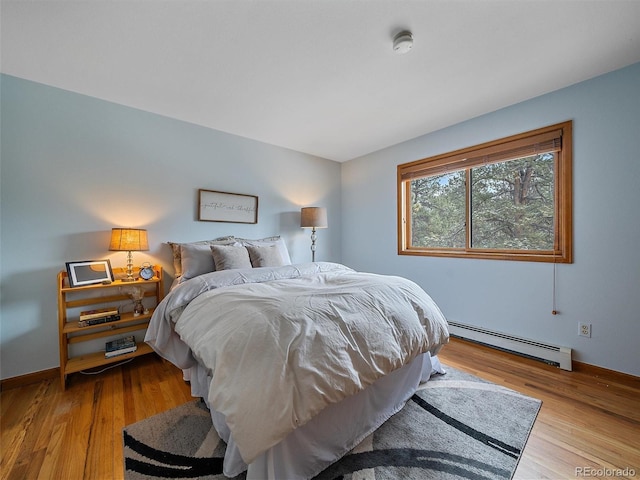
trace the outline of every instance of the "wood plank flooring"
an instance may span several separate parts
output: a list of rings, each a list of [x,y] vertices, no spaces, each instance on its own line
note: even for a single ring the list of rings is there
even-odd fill
[[[578,364],[574,366],[577,370],[569,372],[542,363],[467,342],[453,340],[439,355],[442,362],[485,379],[542,400],[543,404],[513,479],[640,478],[640,378]],[[623,476],[625,469],[632,474]]]
[[[97,375],[71,374],[66,391],[62,392],[57,377],[0,392],[1,430],[1,451],[0,474],[2,479],[123,479],[122,427],[179,405],[191,399],[189,387],[183,382],[180,370],[152,355],[147,355]],[[596,368],[586,367],[574,372],[566,372],[538,362],[459,340],[453,340],[441,351],[440,358],[443,363],[542,400],[543,404],[515,475],[514,479],[640,478],[640,379]]]

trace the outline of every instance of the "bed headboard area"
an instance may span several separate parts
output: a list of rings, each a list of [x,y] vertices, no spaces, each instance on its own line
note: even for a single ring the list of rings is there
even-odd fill
[[[291,261],[287,247],[283,239],[279,236],[274,236],[258,239],[249,239],[232,236],[224,236],[213,239],[186,243],[166,242],[172,248],[176,285],[195,277],[218,270],[238,268],[277,266],[290,265]]]

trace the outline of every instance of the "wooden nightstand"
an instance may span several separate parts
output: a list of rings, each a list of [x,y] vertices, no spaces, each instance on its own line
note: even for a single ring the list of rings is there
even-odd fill
[[[137,340],[137,351],[105,359],[104,344],[101,349],[85,354],[70,356],[69,345],[137,331],[146,330],[155,307],[163,299],[164,291],[162,267],[154,265],[155,276],[149,280],[137,279],[131,283],[118,280],[106,285],[98,284],[70,288],[66,270],[59,272],[57,277],[58,285],[58,317],[60,360],[60,375],[62,390],[66,388],[66,379],[68,374],[106,365],[153,352],[150,346],[141,341],[143,334]],[[108,307],[118,307],[120,319],[112,322],[86,326],[79,326],[79,311]],[[134,316],[132,310],[133,302],[123,289],[130,286],[141,287],[144,291],[143,303],[149,312]],[[125,268],[113,268],[115,278],[122,278]]]

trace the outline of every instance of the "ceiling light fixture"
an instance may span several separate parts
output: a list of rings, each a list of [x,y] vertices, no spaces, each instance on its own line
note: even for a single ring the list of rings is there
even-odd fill
[[[400,54],[404,54],[408,52],[412,49],[413,43],[413,36],[411,32],[407,31],[402,31],[395,36],[393,40],[393,49],[395,53]]]

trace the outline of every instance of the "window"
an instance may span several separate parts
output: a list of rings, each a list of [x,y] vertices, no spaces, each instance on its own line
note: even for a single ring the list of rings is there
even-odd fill
[[[572,122],[571,121],[398,166],[398,254],[479,258],[566,263],[572,263]]]

